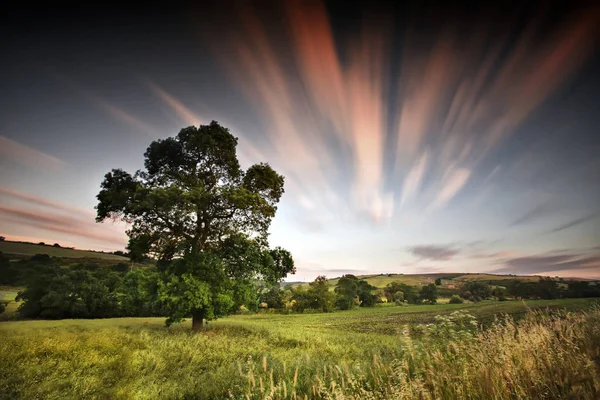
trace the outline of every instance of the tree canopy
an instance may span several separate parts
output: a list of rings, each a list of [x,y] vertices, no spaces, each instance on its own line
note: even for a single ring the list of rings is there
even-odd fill
[[[237,140],[228,130],[214,121],[208,125],[192,126],[181,130],[177,136],[153,141],[145,152],[144,169],[131,174],[120,169],[114,169],[105,175],[98,197],[97,220],[118,219],[130,223],[128,249],[133,257],[139,258],[148,255],[156,259],[163,278],[158,289],[160,298],[171,312],[167,324],[178,322],[188,315],[192,315],[194,329],[200,329],[203,319],[211,319],[226,314],[246,301],[257,301],[252,297],[251,285],[258,280],[276,283],[295,270],[290,252],[280,248],[268,249],[268,229],[277,209],[277,205],[284,192],[284,178],[265,163],[256,164],[245,170],[241,168],[236,154]]]

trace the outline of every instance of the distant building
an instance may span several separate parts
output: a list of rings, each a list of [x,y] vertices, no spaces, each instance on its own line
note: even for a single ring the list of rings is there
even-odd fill
[[[449,284],[448,287],[450,289],[455,289],[455,285],[453,284]]]

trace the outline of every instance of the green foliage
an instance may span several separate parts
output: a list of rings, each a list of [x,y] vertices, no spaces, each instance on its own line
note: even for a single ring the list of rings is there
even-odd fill
[[[360,304],[360,301],[358,297],[357,286],[356,282],[358,279],[354,275],[348,274],[341,277],[338,281],[336,285],[334,290],[336,294],[336,307],[341,310],[348,310]]]
[[[376,298],[376,303],[383,303],[387,301],[387,298],[383,289],[380,288],[375,290],[374,294]]]
[[[166,324],[177,322],[190,315],[201,324],[203,318],[213,319],[231,312],[242,301],[248,301],[249,287],[255,280],[263,280],[271,284],[279,281],[294,270],[293,260],[289,252],[280,248],[269,250],[267,240],[267,231],[283,192],[284,179],[267,164],[255,164],[245,171],[240,168],[236,153],[237,139],[225,128],[214,121],[209,125],[182,129],[177,136],[152,142],[145,153],[145,169],[132,175],[120,169],[115,169],[105,175],[98,198],[97,221],[119,218],[130,223],[128,250],[133,261],[150,255],[156,259],[163,274],[159,289],[159,296],[171,314]]]
[[[508,292],[515,297],[526,298],[555,299],[566,295],[573,297],[584,297],[585,289],[578,291],[570,291],[564,292],[560,289],[556,280],[548,277],[542,277],[536,282],[523,282],[516,280],[511,282],[508,286]],[[600,295],[600,290],[596,290],[595,293],[588,293],[591,295]]]
[[[308,295],[311,300],[311,308],[317,309],[323,312],[332,312],[334,308],[335,302],[335,294],[329,291],[329,286],[327,280],[325,276],[318,276],[314,281],[310,283],[310,287],[307,292]]]
[[[442,282],[442,279],[440,278],[436,278],[435,283],[435,285],[440,286],[441,286]]]
[[[292,309],[297,312],[303,312],[307,309],[312,309],[324,312],[332,312],[335,305],[335,294],[329,291],[329,287],[325,276],[318,276],[314,281],[310,283],[308,291],[300,287],[292,290],[291,301],[292,299]]]
[[[460,290],[462,297],[466,299],[476,301],[480,301],[483,299],[489,299],[492,295],[492,290],[491,286],[483,282],[479,281],[471,281],[463,284]]]
[[[396,305],[403,305],[404,303],[404,293],[401,291],[396,291],[393,296],[394,302]]]
[[[422,300],[434,304],[437,302],[437,286],[434,284],[430,284],[422,287],[420,292],[419,295]]]
[[[264,293],[261,298],[261,301],[267,304],[268,308],[280,310],[285,308],[285,292],[281,288],[280,284],[275,284]]]
[[[402,292],[404,296],[405,301],[410,304],[417,304],[421,302],[421,300],[419,292],[416,288],[397,281],[393,281],[386,285],[384,291],[389,302],[395,301],[394,296],[396,292]]]
[[[120,311],[121,316],[141,317],[158,316],[166,314],[158,297],[158,273],[153,271],[143,270],[135,270],[127,273],[123,278],[118,288],[118,295]]]
[[[368,283],[366,280],[360,279],[350,273],[341,277],[338,281],[335,288],[336,297],[336,307],[342,310],[347,310],[352,308],[357,305],[364,307],[371,307],[375,305],[377,301],[377,295],[372,293],[376,288]]]
[[[461,297],[457,295],[454,295],[450,298],[449,303],[452,304],[460,304],[464,303],[464,301]]]
[[[40,275],[34,280],[30,280],[26,289],[17,296],[17,301],[24,301],[18,312],[24,317],[38,317],[52,319],[75,318],[95,318],[118,315],[118,305],[116,287],[119,277],[110,272],[101,278],[92,272],[84,270],[74,270],[62,273],[55,266],[49,266],[44,270],[40,271]]]

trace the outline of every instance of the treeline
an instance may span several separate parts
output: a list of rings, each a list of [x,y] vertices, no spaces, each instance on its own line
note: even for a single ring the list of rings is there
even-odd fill
[[[142,269],[130,271],[127,264],[119,263],[109,267],[101,267],[96,264],[83,262],[67,266],[62,265],[59,259],[40,254],[29,259],[16,262],[10,262],[0,254],[0,284],[26,287],[18,295],[16,300],[23,302],[17,311],[22,318],[62,319],[71,318],[147,317],[166,315],[158,298],[158,270]]]
[[[437,303],[437,285],[430,284],[419,289],[399,282],[392,282],[383,289],[379,289],[371,285],[365,280],[350,274],[340,277],[332,290],[325,276],[320,276],[308,284],[307,290],[301,286],[283,288],[278,285],[271,288],[263,294],[260,307],[281,311],[303,312],[307,310],[330,312],[336,310],[347,310],[357,307],[371,307],[379,303],[387,302],[394,303],[398,305],[428,303],[433,304]]]
[[[464,299],[477,302],[486,299],[493,299],[503,301],[509,298],[518,299],[548,299],[569,298],[600,297],[600,286],[594,282],[584,281],[571,281],[563,283],[548,277],[542,277],[537,281],[523,281],[515,280],[501,282],[506,286],[493,286],[481,281],[472,281],[464,283],[459,290],[460,296]]]
[[[153,265],[131,271],[128,264],[122,263],[106,266],[88,262],[82,262],[66,266],[57,258],[52,258],[47,255],[36,255],[27,260],[11,262],[0,253],[0,285],[24,287],[16,299],[23,302],[18,311],[21,318],[63,319],[68,318],[161,317],[168,314],[161,295],[161,272]],[[436,303],[441,290],[433,283],[419,288],[396,281],[391,282],[384,288],[376,288],[363,279],[349,274],[340,277],[333,288],[324,276],[317,277],[308,287],[272,285],[257,281],[250,292],[238,293],[233,296],[230,312],[250,311],[254,312],[260,309],[269,309],[279,312],[331,312],[335,310],[347,310],[358,307],[371,307],[379,303],[409,304]],[[550,278],[542,278],[534,282],[513,281],[503,282],[505,286],[493,286],[483,281],[465,282],[451,299],[450,303],[461,303],[466,300],[476,302],[488,299],[503,301],[509,299],[550,299],[570,297],[600,297],[600,286],[586,281],[574,281],[564,284]]]

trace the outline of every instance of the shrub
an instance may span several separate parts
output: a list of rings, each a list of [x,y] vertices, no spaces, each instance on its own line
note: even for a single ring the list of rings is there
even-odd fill
[[[396,305],[404,305],[404,294],[402,291],[398,291],[394,293],[394,301]]]
[[[461,297],[457,295],[453,295],[450,300],[449,303],[452,304],[460,304],[464,303],[464,301]]]

